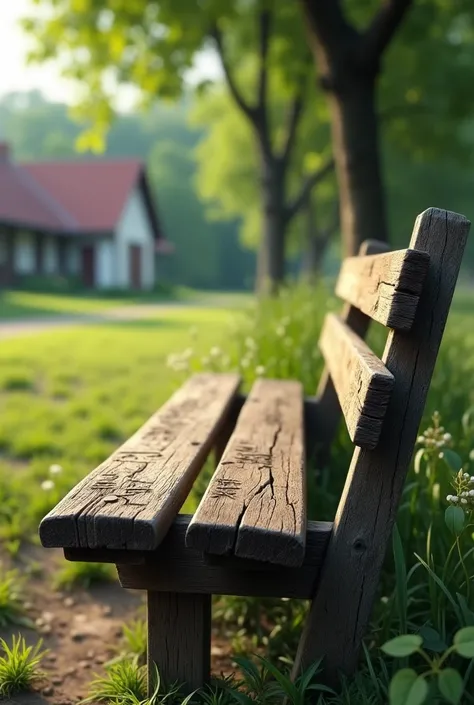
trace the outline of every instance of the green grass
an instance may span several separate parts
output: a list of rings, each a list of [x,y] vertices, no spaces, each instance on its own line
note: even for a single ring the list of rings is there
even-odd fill
[[[116,574],[114,566],[107,564],[83,562],[73,562],[64,564],[54,577],[54,586],[58,589],[72,590],[77,587],[81,587],[87,589],[94,585],[106,582],[110,582],[116,580]]]
[[[138,302],[133,297],[113,298],[85,295],[53,294],[13,291],[0,292],[0,320],[11,320],[41,317],[48,317],[60,314],[67,315],[89,314]]]
[[[47,293],[16,291],[0,291],[0,321],[42,318],[62,315],[67,316],[80,316],[98,314],[114,309],[135,305],[167,303],[171,301],[199,305],[210,308],[234,308],[244,306],[248,301],[249,295],[229,292],[198,292],[188,289],[180,288],[166,294],[161,292],[121,293],[112,295],[102,294],[95,292],[84,292],[79,294],[61,293]]]
[[[0,698],[5,697],[7,698],[16,694],[30,689],[33,683],[41,674],[39,667],[42,659],[46,652],[42,651],[42,642],[40,641],[34,646],[27,646],[24,638],[19,635],[17,637],[13,636],[11,645],[4,640],[0,638]]]
[[[22,601],[22,580],[19,573],[15,570],[4,570],[0,562],[0,629],[12,625],[18,625],[31,626],[31,622],[25,617]]]
[[[113,322],[5,340],[0,347],[0,542],[14,553],[21,541],[34,538],[39,520],[76,482],[105,458],[155,411],[191,372],[201,370],[240,370],[247,388],[259,376],[300,378],[308,394],[314,394],[323,363],[316,345],[325,310],[339,305],[322,289],[316,292],[301,288],[285,292],[278,300],[262,302],[243,316],[220,305],[170,307],[146,321]],[[360,705],[378,702],[376,692],[387,693],[391,679],[404,664],[381,654],[380,646],[400,633],[423,634],[424,649],[436,642],[449,644],[457,630],[474,622],[472,517],[467,517],[456,537],[445,523],[446,495],[452,494],[456,463],[474,476],[474,296],[465,289],[456,295],[429,395],[422,431],[430,424],[435,409],[442,415],[433,422],[436,429],[420,440],[416,465],[411,468],[398,517],[398,538],[387,558],[374,611],[367,653],[356,679],[344,685],[344,693],[338,700],[325,693],[321,702]],[[221,598],[214,613],[224,635],[234,639],[234,650],[240,653],[265,652],[276,663],[279,656],[293,657],[307,608],[302,602]],[[317,519],[333,519],[353,448],[342,426],[328,468],[318,468],[318,488],[310,487],[309,513]],[[425,442],[434,434],[453,436],[444,443],[451,465]],[[205,486],[206,473],[202,473],[184,510],[192,511]],[[383,350],[383,330],[375,326],[370,341],[377,351]],[[473,671],[456,662],[466,680],[466,690],[473,685]],[[246,297],[226,300],[226,306],[245,306]],[[414,668],[417,672],[424,667],[415,657]]]
[[[0,540],[12,542],[36,534],[38,521],[77,481],[101,462],[142,424],[175,390],[179,381],[166,365],[169,352],[188,345],[192,336],[195,350],[204,352],[225,335],[227,322],[233,315],[225,309],[194,307],[167,311],[153,321],[134,321],[120,324],[114,323],[52,331],[31,337],[25,336],[5,340],[0,347],[0,397],[1,409],[0,444]],[[50,465],[61,465],[60,473],[50,474]]]

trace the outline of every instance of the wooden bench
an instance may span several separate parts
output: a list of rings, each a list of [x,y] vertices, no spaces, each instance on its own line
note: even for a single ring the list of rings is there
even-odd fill
[[[365,242],[360,256],[344,260],[335,293],[347,302],[340,316],[328,314],[321,334],[320,345],[326,364],[316,398],[304,398],[301,385],[295,381],[259,380],[246,398],[239,393],[240,378],[232,374],[203,374],[193,377],[131,438],[77,486],[43,519],[39,537],[45,547],[63,547],[66,559],[115,563],[123,587],[148,591],[148,660],[158,665],[163,678],[197,688],[209,678],[212,594],[290,597],[313,600],[296,658],[295,671],[323,655],[326,680],[335,683],[339,671],[349,674],[355,669],[425,404],[470,225],[463,216],[432,208],[418,216],[408,250],[386,252],[383,243]],[[333,524],[306,520],[305,453],[316,444],[329,449],[342,414],[356,448]],[[215,451],[217,469],[194,516],[178,514],[210,452]],[[381,361],[363,341],[372,318],[390,329]]]

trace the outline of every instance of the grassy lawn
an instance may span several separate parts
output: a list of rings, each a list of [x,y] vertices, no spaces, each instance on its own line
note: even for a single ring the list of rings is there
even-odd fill
[[[103,324],[49,332],[31,338],[24,336],[4,341],[0,348],[0,505],[4,520],[0,527],[0,539],[13,541],[35,532],[38,519],[70,487],[82,476],[93,468],[134,431],[167,399],[179,383],[181,378],[167,367],[167,355],[193,345],[195,351],[204,353],[225,334],[226,324],[232,316],[229,310],[193,307],[165,312],[161,320]],[[51,491],[40,491],[41,483],[48,478],[49,465],[56,463],[64,468]]]
[[[154,302],[158,303],[163,297],[148,295],[148,297],[140,296],[106,297],[97,295],[81,294],[76,295],[66,294],[53,294],[12,291],[0,292],[0,320],[7,320],[54,316],[58,314],[67,315],[93,314],[110,309],[140,303]]]
[[[117,296],[106,296],[95,293],[68,294],[50,293],[39,293],[16,291],[0,291],[0,322],[4,321],[50,317],[58,315],[80,315],[95,314],[134,305],[153,304],[176,302],[212,307],[227,308],[236,308],[246,303],[250,297],[246,294],[223,292],[197,292],[183,288],[175,290],[172,294],[166,295],[162,293],[144,292],[140,294],[125,294]]]
[[[53,632],[44,632],[47,647],[68,655],[69,662],[47,667],[61,674],[91,651],[90,640],[83,643],[80,658],[72,652],[69,632],[60,633],[63,605],[64,591],[71,587],[85,621],[93,619],[108,600],[129,600],[127,591],[99,585],[95,594],[88,585],[110,580],[110,570],[94,564],[65,564],[61,555],[28,545],[36,540],[38,522],[80,478],[92,470],[140,426],[171,394],[192,369],[240,370],[248,388],[257,375],[300,378],[308,394],[313,394],[322,362],[316,344],[328,302],[326,290],[287,293],[276,301],[264,302],[231,333],[230,327],[248,301],[247,296],[212,294],[190,300],[191,305],[164,307],[145,320],[99,322],[8,339],[0,344],[0,638],[3,612],[7,638],[19,630],[13,616],[16,585],[23,574],[28,603],[41,606],[32,616],[53,615]],[[378,664],[381,644],[391,636],[427,626],[448,644],[463,623],[446,594],[460,594],[474,624],[474,596],[463,582],[461,558],[450,549],[454,539],[445,524],[446,495],[452,491],[454,469],[427,445],[417,467],[411,468],[397,522],[405,554],[402,572],[395,574],[390,555],[385,567],[371,625],[371,653]],[[468,289],[458,289],[431,387],[421,433],[425,430],[435,409],[440,411],[444,429],[452,463],[458,459],[474,477],[474,362],[473,295]],[[273,658],[294,653],[300,625],[305,618],[304,603],[228,597],[214,600],[214,643],[223,656],[224,668],[229,667],[230,654],[247,654],[263,648]],[[316,491],[309,485],[308,509],[312,518],[333,519],[353,449],[342,426],[329,467],[321,470]],[[103,636],[101,631],[93,649],[115,646],[125,616],[125,603],[117,603],[116,621]],[[429,535],[432,569],[446,581],[438,589],[414,558],[426,555]],[[472,531],[464,531],[458,553],[472,561]],[[64,683],[85,696],[88,675]],[[366,674],[367,699],[349,699],[350,704],[374,702],[370,677]],[[199,483],[182,510],[193,511],[203,483]],[[397,594],[406,589],[406,615],[398,615]],[[376,350],[383,350],[382,329],[376,327],[372,337]],[[91,312],[101,299],[80,300]],[[51,297],[54,307],[61,299],[67,308],[72,297]],[[13,576],[2,571],[2,563],[19,569]],[[122,306],[126,301],[105,299],[106,305]],[[386,684],[389,672],[379,672],[379,680]],[[409,571],[410,585],[398,581]],[[220,663],[213,662],[216,673],[221,671]],[[28,305],[28,294],[18,300]],[[418,601],[407,597],[417,591]]]

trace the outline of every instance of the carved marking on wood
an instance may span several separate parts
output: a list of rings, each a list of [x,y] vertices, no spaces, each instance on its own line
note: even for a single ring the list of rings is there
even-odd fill
[[[191,523],[187,533],[187,546],[218,555],[233,553],[237,556],[289,566],[300,565],[303,560],[306,523],[305,504],[303,426],[303,397],[301,385],[296,382],[260,380],[254,386],[241,412],[238,422],[220,463]]]
[[[72,490],[43,521],[40,528],[40,536],[45,546],[150,550],[158,545],[182,505],[230,412],[239,387],[238,375],[203,374],[194,376],[153,417],[107,460]]]

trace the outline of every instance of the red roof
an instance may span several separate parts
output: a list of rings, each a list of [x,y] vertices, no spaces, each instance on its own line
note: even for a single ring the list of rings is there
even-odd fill
[[[111,232],[115,229],[133,187],[139,186],[142,190],[156,237],[161,237],[157,216],[152,201],[143,164],[138,160],[94,160],[79,162],[64,162],[15,164],[9,159],[7,152],[4,156],[0,155],[0,222],[41,230],[74,234]]]

